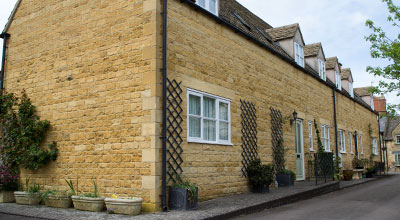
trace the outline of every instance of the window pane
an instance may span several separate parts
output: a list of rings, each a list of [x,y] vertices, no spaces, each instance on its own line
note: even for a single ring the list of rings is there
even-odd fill
[[[216,0],[209,0],[209,8],[210,12],[211,12],[215,14],[216,14]]]
[[[219,105],[219,119],[222,120],[228,121],[228,105],[229,104],[220,102]]]
[[[215,99],[213,99],[208,97],[204,97],[203,100],[203,111],[204,117],[211,118],[216,118],[216,113]]]
[[[225,140],[226,142],[229,138],[228,131],[229,123],[224,122],[220,122],[219,127],[219,139],[221,140]]]
[[[216,141],[216,121],[208,120],[205,119],[203,123],[204,128],[203,130],[203,134],[204,140],[211,141]]]
[[[200,116],[201,114],[201,106],[200,104],[201,98],[197,96],[191,95],[189,95],[189,114],[196,115]]]
[[[204,8],[205,8],[205,0],[197,0],[197,2],[196,0],[197,4]]]
[[[192,117],[190,115],[189,120],[189,136],[192,137],[200,138],[201,136],[200,130],[201,124],[200,118]]]

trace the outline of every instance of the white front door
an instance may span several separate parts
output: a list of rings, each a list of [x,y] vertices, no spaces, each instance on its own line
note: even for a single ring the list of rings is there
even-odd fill
[[[303,124],[302,120],[297,120],[295,124],[295,134],[296,154],[296,179],[299,180],[303,180],[305,179],[304,160],[304,154],[303,135]]]

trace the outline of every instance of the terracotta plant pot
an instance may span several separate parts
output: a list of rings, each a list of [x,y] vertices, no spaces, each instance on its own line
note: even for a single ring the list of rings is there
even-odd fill
[[[80,196],[71,196],[73,203],[75,209],[80,210],[86,211],[99,212],[104,210],[104,197],[99,197],[95,198]]]
[[[143,200],[142,198],[132,197],[134,198],[126,198],[122,197],[117,199],[111,198],[107,198],[104,200],[107,208],[107,210],[111,210],[115,213],[117,214],[136,215],[140,214]]]
[[[15,202],[15,200],[14,191],[0,191],[0,203],[8,203]]]
[[[70,208],[72,205],[72,201],[70,196],[65,196],[67,195],[62,196],[58,195],[48,195],[45,201],[45,205],[49,207],[62,208]]]
[[[15,199],[17,204],[28,205],[39,205],[41,199],[41,195],[39,192],[35,193],[31,193],[19,191],[15,191],[17,192],[14,192]]]
[[[343,170],[343,174],[345,182],[346,181],[351,181],[353,176],[353,170]]]

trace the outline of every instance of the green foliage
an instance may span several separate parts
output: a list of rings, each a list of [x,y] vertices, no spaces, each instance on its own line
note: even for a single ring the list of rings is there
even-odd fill
[[[320,134],[316,120],[314,118],[314,125],[317,137],[318,153],[322,153],[325,152],[324,146],[323,146]]]
[[[72,180],[69,180],[69,181],[65,179],[65,181],[67,184],[70,190],[69,191],[71,195],[77,195],[77,191],[76,193]]]
[[[85,197],[96,198],[100,197],[98,194],[98,189],[96,181],[94,179],[93,184],[94,188],[94,192],[92,193],[86,193],[82,195]]]
[[[194,202],[196,198],[196,194],[197,190],[196,186],[189,181],[187,180],[182,180],[180,176],[177,176],[177,183],[174,184],[170,187],[186,189],[187,190],[189,194],[189,198],[188,198],[191,203],[193,203]]]
[[[250,184],[254,186],[261,185],[269,185],[273,182],[274,174],[274,169],[272,165],[262,165],[260,159],[254,159],[256,160],[251,161],[247,169],[246,170],[249,180]]]
[[[335,174],[334,174],[336,179],[339,179],[340,177],[340,173],[341,169],[340,166],[341,162],[341,158],[338,156],[334,158],[334,170]]]
[[[54,196],[58,198],[62,198],[71,196],[70,192],[66,191],[59,191],[52,189],[50,190],[48,190],[43,193],[42,197],[42,201],[45,201],[47,199],[49,195]]]
[[[55,142],[49,144],[49,150],[45,150],[40,147],[45,138],[46,132],[49,130],[50,124],[47,120],[42,121],[36,114],[36,108],[32,104],[30,100],[23,91],[20,99],[13,94],[8,94],[4,92],[0,97],[0,153],[4,162],[12,166],[17,166],[21,165],[29,169],[37,170],[45,165],[52,160],[56,160],[58,153]]]
[[[379,85],[371,90],[371,92],[376,93],[385,93],[396,92],[398,97],[400,94],[400,35],[397,35],[395,39],[391,39],[381,27],[375,25],[375,23],[371,20],[367,20],[365,25],[373,32],[369,36],[365,37],[366,41],[371,43],[370,49],[370,53],[372,58],[387,60],[390,64],[385,67],[376,67],[368,66],[366,71],[375,76],[382,77],[385,79],[390,80],[388,81],[380,80]],[[386,3],[389,13],[387,20],[393,27],[399,28],[400,16],[400,7],[394,4],[392,0],[382,0],[382,2]],[[400,107],[400,105],[389,105],[389,111],[393,112]]]
[[[30,183],[30,179],[28,178],[26,178],[25,183],[25,189],[24,191],[29,193],[29,195],[31,195],[35,193],[40,193],[41,186],[40,185],[35,183],[32,186]]]

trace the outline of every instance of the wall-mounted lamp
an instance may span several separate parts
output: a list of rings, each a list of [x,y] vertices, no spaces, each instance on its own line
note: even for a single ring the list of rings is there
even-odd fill
[[[296,122],[297,118],[297,114],[298,114],[294,109],[293,115],[293,119],[290,119],[290,125],[292,125],[295,120]]]

